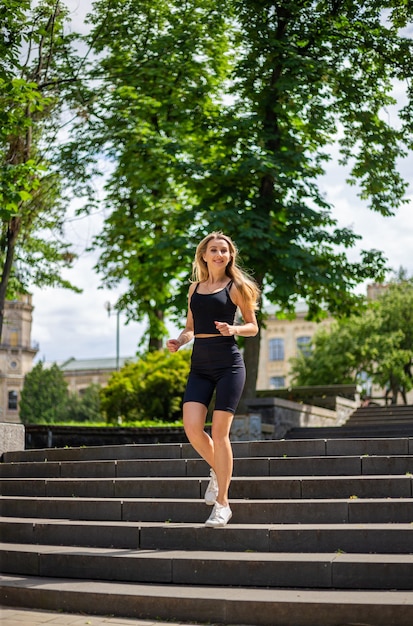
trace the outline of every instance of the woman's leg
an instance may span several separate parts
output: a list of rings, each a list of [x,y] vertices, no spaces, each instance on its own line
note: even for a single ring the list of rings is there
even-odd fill
[[[233,418],[233,414],[226,411],[215,410],[213,414],[212,427],[212,438],[204,431],[207,412],[206,407],[200,403],[192,402],[186,402],[183,406],[183,420],[186,436],[193,447],[210,466],[216,473],[219,490],[217,500],[219,504],[227,506],[228,502],[228,491],[232,475],[233,467],[233,457],[229,434]]]
[[[207,407],[199,402],[185,402],[183,406],[183,422],[186,435],[189,441],[193,447],[210,466],[215,470],[214,449],[214,443],[212,439],[205,430],[205,424],[207,412]]]
[[[212,433],[213,451],[214,453],[212,466],[216,474],[218,485],[218,490],[217,503],[223,506],[228,506],[228,492],[233,470],[233,458],[232,447],[230,441],[230,430],[233,418],[233,414],[227,411],[215,410],[213,414],[212,427]]]

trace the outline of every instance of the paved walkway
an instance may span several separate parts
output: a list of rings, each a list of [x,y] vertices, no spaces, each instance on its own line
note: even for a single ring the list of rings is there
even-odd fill
[[[0,622],[1,626],[40,626],[44,625],[49,626],[199,626],[199,624],[195,624],[146,620],[139,620],[132,618],[125,618],[106,616],[98,616],[79,614],[72,614],[29,609],[20,609],[13,607],[3,607],[0,607]],[[207,626],[215,626],[211,624]]]

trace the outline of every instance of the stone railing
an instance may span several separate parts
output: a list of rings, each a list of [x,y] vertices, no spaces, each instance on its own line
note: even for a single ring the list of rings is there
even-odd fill
[[[0,422],[0,460],[4,452],[25,450],[25,427],[21,424],[4,422]]]
[[[247,439],[252,430],[258,430],[258,422],[261,421],[261,438],[269,438],[282,439],[290,429],[299,427],[330,426],[342,426],[357,407],[357,401],[339,397],[335,398],[335,410],[328,409],[318,406],[299,403],[275,397],[262,397],[252,399],[247,401],[248,415],[243,417],[243,421],[236,416],[233,431],[238,440]],[[244,434],[240,431],[243,423]]]

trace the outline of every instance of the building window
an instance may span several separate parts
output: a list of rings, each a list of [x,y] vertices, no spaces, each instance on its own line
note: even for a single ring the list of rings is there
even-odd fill
[[[307,336],[300,336],[302,337],[298,337],[296,342],[298,351],[304,356],[308,356],[311,352],[311,337]]]
[[[274,376],[270,378],[270,389],[279,389],[285,387],[285,378],[282,376]]]
[[[18,396],[17,391],[8,391],[8,409],[11,410],[17,410],[18,406]]]
[[[284,339],[280,338],[274,338],[269,340],[269,361],[284,361]]]
[[[12,347],[17,347],[19,344],[19,332],[17,328],[11,328],[10,330],[9,341],[9,345]]]

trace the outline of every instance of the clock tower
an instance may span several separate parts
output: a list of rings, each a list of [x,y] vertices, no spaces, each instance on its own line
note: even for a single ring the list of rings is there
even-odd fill
[[[38,351],[38,346],[31,343],[32,314],[33,308],[31,301],[33,297],[29,294],[22,294],[15,300],[10,300],[5,302],[4,320],[0,346],[0,422],[20,422],[18,407],[25,376],[33,368],[33,360]]]

